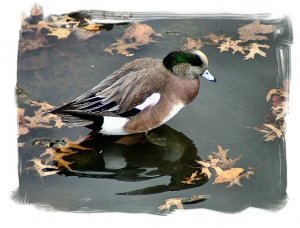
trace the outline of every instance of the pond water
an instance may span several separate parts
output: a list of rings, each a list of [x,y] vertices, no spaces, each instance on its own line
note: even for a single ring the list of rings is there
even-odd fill
[[[195,204],[185,205],[185,209],[194,208],[205,208],[227,212],[236,212],[248,206],[270,209],[282,207],[286,198],[286,163],[284,138],[264,143],[262,134],[251,128],[262,124],[266,114],[270,112],[271,105],[265,99],[267,92],[272,88],[281,87],[284,77],[281,72],[281,60],[277,57],[278,47],[283,45],[287,38],[287,19],[261,20],[267,24],[273,24],[282,29],[282,34],[268,34],[269,40],[262,42],[271,46],[264,50],[267,54],[266,58],[256,55],[255,59],[243,60],[243,54],[227,52],[221,53],[215,45],[205,45],[200,49],[208,56],[210,72],[218,79],[214,84],[202,78],[200,95],[166,124],[152,132],[167,139],[166,146],[156,145],[138,137],[133,145],[127,145],[116,143],[121,137],[111,137],[98,135],[83,127],[71,128],[32,128],[29,133],[19,137],[19,142],[25,142],[24,146],[19,148],[19,187],[14,196],[19,201],[57,210],[72,211],[108,211],[160,213],[158,207],[170,198],[188,198],[194,195],[210,195],[209,199]],[[150,20],[143,21],[163,36],[153,38],[156,42],[141,46],[136,50],[131,50],[134,56],[126,56],[118,54],[111,55],[103,50],[115,42],[131,24],[114,25],[111,30],[103,30],[97,35],[85,41],[80,41],[75,37],[54,41],[51,46],[19,54],[18,65],[18,85],[28,93],[31,100],[45,101],[56,106],[70,101],[94,86],[125,63],[141,57],[163,58],[173,49],[184,46],[186,38],[201,39],[210,33],[225,34],[229,37],[238,37],[237,29],[246,24],[253,22],[254,18],[231,17],[214,17],[191,18]],[[213,184],[214,178],[203,176],[192,185],[186,185],[181,182],[199,169],[199,165],[195,160],[206,160],[212,151],[216,152],[218,145],[229,149],[229,157],[234,158],[243,155],[235,166],[244,168],[257,167],[255,174],[248,179],[242,180],[242,187],[236,185],[226,189],[227,184]],[[79,136],[89,136],[81,145],[91,149],[73,154],[68,157],[72,170],[63,170],[55,175],[40,177],[34,170],[25,170],[32,165],[29,161],[44,152],[45,148],[33,145],[34,140],[41,139],[61,140],[65,137],[75,141]],[[33,112],[34,108],[20,102],[19,106]]]

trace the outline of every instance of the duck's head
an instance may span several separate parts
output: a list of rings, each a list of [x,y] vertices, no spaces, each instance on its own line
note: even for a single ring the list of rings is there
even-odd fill
[[[208,60],[205,54],[199,50],[197,49],[191,49],[181,48],[173,51],[168,54],[163,60],[163,62],[164,66],[175,74],[182,77],[189,78],[195,78],[201,76],[209,80],[210,81],[216,82],[216,80],[214,76],[209,73],[208,68]]]

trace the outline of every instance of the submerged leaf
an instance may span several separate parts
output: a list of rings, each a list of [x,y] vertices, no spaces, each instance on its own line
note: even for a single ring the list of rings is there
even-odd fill
[[[193,39],[189,37],[187,37],[187,41],[184,45],[184,47],[190,49],[194,48],[199,49],[204,46],[204,44],[200,39],[196,40]]]
[[[276,30],[276,26],[272,25],[267,25],[261,24],[259,20],[258,20],[243,26],[238,29],[238,33],[240,34],[240,39],[243,40],[247,41],[250,40],[266,40],[268,39],[267,36],[261,34],[266,34],[274,32]]]
[[[182,199],[184,198],[170,198],[172,199],[167,199],[164,204],[158,207],[159,211],[165,211],[169,212],[172,206],[174,206],[178,208],[179,209],[184,209],[182,202]]]

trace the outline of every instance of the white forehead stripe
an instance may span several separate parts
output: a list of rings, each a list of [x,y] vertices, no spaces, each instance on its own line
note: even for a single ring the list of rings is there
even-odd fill
[[[208,66],[208,61],[207,57],[204,53],[199,50],[194,50],[194,53],[201,57],[201,59],[203,59],[206,63]]]

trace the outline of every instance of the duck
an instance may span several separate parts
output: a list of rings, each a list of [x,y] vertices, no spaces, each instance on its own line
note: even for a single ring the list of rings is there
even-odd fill
[[[200,76],[216,83],[216,79],[208,70],[208,58],[203,52],[197,49],[179,48],[167,54],[163,59],[144,57],[127,63],[107,77],[97,85],[70,102],[52,111],[53,114],[59,115],[67,127],[86,127],[104,135],[129,135],[139,133],[146,133],[164,124],[172,118],[184,107],[196,98],[200,90]]]

